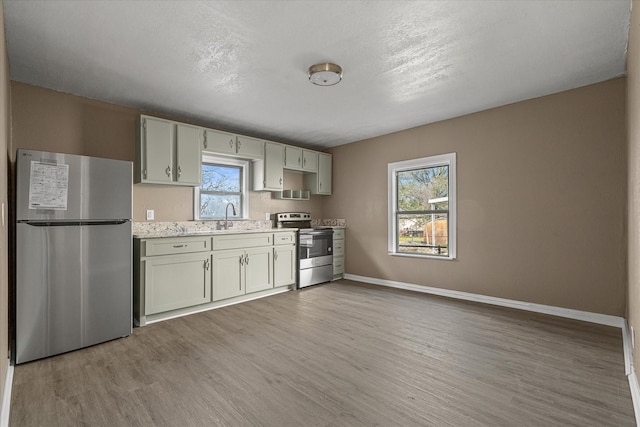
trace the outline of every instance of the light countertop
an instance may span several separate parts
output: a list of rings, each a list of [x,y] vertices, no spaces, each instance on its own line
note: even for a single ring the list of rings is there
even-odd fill
[[[285,232],[297,231],[295,229],[279,228],[273,227],[272,221],[246,220],[228,220],[229,228],[224,230],[224,220],[220,221],[186,221],[164,222],[133,222],[133,237],[139,239],[157,238],[180,237],[229,234],[254,233]],[[340,222],[327,223],[330,222],[312,224],[311,225],[334,228],[345,228],[344,219]]]

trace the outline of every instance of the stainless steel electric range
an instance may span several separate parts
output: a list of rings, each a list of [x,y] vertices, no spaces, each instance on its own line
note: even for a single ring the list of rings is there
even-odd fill
[[[298,230],[298,288],[301,288],[330,281],[333,276],[333,229],[326,227],[311,228],[311,214],[302,212],[285,212],[276,214],[276,226],[279,228],[294,228]]]

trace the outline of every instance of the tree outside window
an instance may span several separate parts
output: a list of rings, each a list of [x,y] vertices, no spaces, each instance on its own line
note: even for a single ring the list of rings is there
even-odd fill
[[[399,235],[397,252],[430,254],[435,255],[448,255],[448,184],[449,166],[441,166],[407,171],[397,172],[398,215],[397,215]]]

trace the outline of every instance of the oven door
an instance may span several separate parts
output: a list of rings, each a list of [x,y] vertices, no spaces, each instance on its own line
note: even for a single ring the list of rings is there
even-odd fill
[[[301,264],[303,260],[328,256],[332,256],[333,252],[332,248],[333,232],[332,228],[325,230],[301,230],[299,234],[299,253],[298,253]]]

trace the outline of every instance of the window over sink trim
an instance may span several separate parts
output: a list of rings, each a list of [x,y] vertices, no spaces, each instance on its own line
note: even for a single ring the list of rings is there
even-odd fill
[[[205,180],[205,169],[211,166],[219,166],[223,168],[227,167],[230,169],[239,169],[239,176],[240,180],[239,187],[239,191],[208,191],[201,188],[203,186],[194,187],[194,220],[217,220],[224,219],[224,212],[219,216],[205,216],[201,215],[203,199],[205,195],[229,196],[229,200],[234,199],[238,199],[240,203],[234,203],[237,215],[233,217],[231,210],[229,210],[229,219],[249,219],[249,177],[250,161],[203,154],[202,159],[202,181],[204,186]]]

